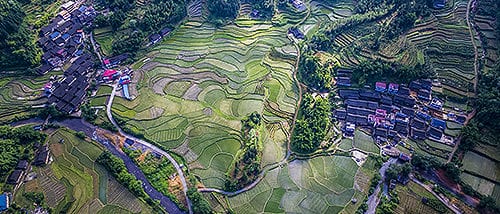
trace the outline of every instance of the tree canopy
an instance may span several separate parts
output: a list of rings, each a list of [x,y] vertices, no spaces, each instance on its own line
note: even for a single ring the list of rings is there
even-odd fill
[[[30,30],[25,22],[24,23],[25,14],[18,2],[14,0],[0,0],[0,39],[0,63],[0,67],[5,68],[17,68],[36,67],[40,62],[42,53],[40,49],[36,44],[36,35]]]
[[[292,150],[299,153],[310,153],[318,149],[325,137],[327,133],[330,122],[331,107],[328,99],[317,96],[315,99],[311,94],[306,93],[303,98],[302,104],[300,108],[299,117],[296,121],[294,132],[291,143]]]
[[[316,89],[320,91],[328,91],[332,86],[333,75],[334,71],[338,64],[331,61],[329,61],[324,64],[320,62],[319,58],[314,55],[311,51],[304,53],[301,59],[299,66],[299,76],[304,84],[305,83],[308,87]]]
[[[229,20],[232,20],[236,18],[238,14],[240,6],[240,1],[238,0],[207,0],[208,9],[210,13],[210,17],[209,19],[219,25]]]
[[[422,65],[412,66],[414,67],[399,64],[399,63],[386,62],[379,59],[375,60],[367,60],[363,61],[354,67],[352,80],[360,85],[369,84],[382,80],[394,82],[399,83],[408,83],[415,79],[430,78],[433,74],[431,71],[424,69]]]

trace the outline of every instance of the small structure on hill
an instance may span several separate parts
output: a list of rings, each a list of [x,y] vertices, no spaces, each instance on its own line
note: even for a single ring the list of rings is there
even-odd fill
[[[50,151],[47,145],[45,145],[40,148],[38,153],[36,155],[34,160],[33,165],[38,166],[42,166],[46,165],[49,161],[50,157]]]
[[[295,27],[292,27],[288,29],[288,34],[292,34],[295,38],[300,39],[304,39],[305,37],[305,36],[299,29]]]

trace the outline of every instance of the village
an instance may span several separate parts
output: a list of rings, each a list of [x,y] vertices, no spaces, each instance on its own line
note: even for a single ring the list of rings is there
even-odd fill
[[[426,79],[412,81],[409,85],[383,82],[376,82],[374,87],[366,86],[360,89],[352,88],[350,78],[352,70],[340,69],[336,78],[337,84],[340,88],[336,99],[340,107],[333,112],[334,117],[341,123],[344,138],[353,138],[355,130],[359,129],[371,135],[376,143],[382,150],[383,154],[394,157],[403,157],[406,161],[412,156],[399,151],[398,146],[404,147],[411,152],[415,149],[405,141],[410,139],[418,142],[428,139],[435,142],[453,147],[457,139],[444,133],[447,128],[447,121],[452,121],[463,125],[466,120],[466,114],[460,109],[452,110],[443,108],[444,101],[440,98],[432,96],[433,81]]]

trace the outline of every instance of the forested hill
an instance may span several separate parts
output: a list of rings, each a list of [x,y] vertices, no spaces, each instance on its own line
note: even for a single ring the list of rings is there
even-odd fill
[[[22,8],[22,4],[28,4],[30,0],[0,0],[0,67],[0,71],[21,69],[23,68],[36,67],[40,62],[42,51],[36,46],[36,33],[31,30],[25,21],[26,15]]]

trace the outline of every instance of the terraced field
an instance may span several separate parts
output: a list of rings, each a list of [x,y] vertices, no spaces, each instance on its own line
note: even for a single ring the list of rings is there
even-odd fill
[[[46,103],[46,98],[42,97],[44,92],[43,87],[49,81],[51,76],[62,75],[62,72],[55,71],[39,77],[28,77],[4,78],[0,79],[0,123],[8,122],[17,118],[21,118],[30,115],[32,107],[36,107]]]
[[[167,39],[146,55],[151,60],[143,65],[143,59],[134,67],[138,68],[132,82],[131,92],[136,98],[130,101],[120,98],[115,99],[112,106],[114,116],[126,122],[125,129],[133,133],[143,134],[146,139],[155,143],[165,149],[169,149],[185,157],[193,174],[199,177],[206,187],[223,187],[225,174],[241,146],[241,119],[253,112],[259,112],[263,117],[268,131],[262,134],[265,143],[262,164],[269,164],[281,160],[285,154],[286,140],[298,97],[296,87],[292,77],[297,53],[287,37],[288,24],[281,27],[275,27],[268,21],[255,21],[242,16],[236,20],[234,24],[217,29],[208,24],[201,23],[196,16],[181,26]],[[300,19],[302,15],[291,12],[284,12],[289,19]]]
[[[296,160],[281,168],[277,168],[268,172],[264,180],[260,182],[257,186],[249,191],[233,197],[228,198],[229,206],[237,213],[281,213],[285,212],[290,213],[337,213],[344,209],[347,204],[351,203],[351,197],[361,197],[360,183],[355,183],[355,175],[358,171],[358,166],[350,157],[334,156],[328,157],[320,157],[304,161]]]
[[[462,169],[464,170],[460,176],[463,181],[468,184],[474,189],[482,194],[493,197],[497,202],[500,201],[500,185],[497,184],[500,182],[500,169],[497,161],[494,160],[481,155],[475,152],[467,152],[462,161],[463,165]]]
[[[48,167],[37,168],[38,178],[27,183],[21,192],[16,192],[16,200],[18,203],[21,198],[22,192],[37,190],[44,193],[47,205],[52,208],[55,212],[80,213],[96,213],[100,212],[107,213],[106,210],[119,208],[122,210],[129,210],[125,213],[150,213],[151,211],[147,205],[139,200],[131,193],[111,176],[109,176],[107,171],[99,165],[95,164],[95,160],[102,153],[103,149],[96,144],[75,137],[74,133],[63,129],[59,129],[50,134],[48,141],[50,150],[54,160]]]
[[[474,53],[473,42],[478,43],[478,41],[471,41],[469,29],[467,25],[466,18],[467,1],[454,1],[450,6],[442,10],[434,11],[432,16],[428,19],[418,24],[411,30],[407,34],[405,39],[424,53],[426,59],[430,63],[429,68],[436,72],[444,91],[461,96],[471,96],[474,91],[474,83],[475,79],[474,66]],[[475,36],[474,40],[478,40]]]

